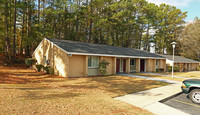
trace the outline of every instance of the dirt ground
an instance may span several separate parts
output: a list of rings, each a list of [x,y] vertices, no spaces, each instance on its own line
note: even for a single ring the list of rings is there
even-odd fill
[[[116,76],[97,77],[77,78],[73,78],[69,79],[56,76],[47,75],[43,72],[37,72],[32,69],[28,69],[23,66],[17,67],[10,67],[0,66],[0,110],[1,114],[79,114],[83,115],[88,114],[142,114],[150,115],[151,113],[147,111],[142,109],[125,103],[117,100],[113,100],[114,97],[127,94],[149,89],[162,86],[168,84],[159,82],[128,77]]]

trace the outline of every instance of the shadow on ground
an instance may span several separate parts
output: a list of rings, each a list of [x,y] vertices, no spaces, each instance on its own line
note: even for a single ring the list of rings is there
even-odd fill
[[[54,79],[48,80],[48,78],[63,78],[58,76],[45,74],[44,72],[36,72],[35,70],[31,69],[22,68],[18,67],[10,67],[0,66],[0,84],[27,84],[32,83],[49,82],[59,82],[63,80],[58,80]]]
[[[73,96],[71,97],[79,96],[82,94],[86,91],[90,92],[99,90],[103,91],[113,97],[120,96],[140,91],[147,90],[152,88],[159,87],[165,85],[167,85],[167,83],[157,82],[159,81],[146,80],[135,78],[119,76],[92,77],[82,78],[72,78],[68,79],[61,77],[58,76],[45,74],[44,72],[36,72],[35,70],[20,68],[16,68],[0,66],[0,84],[35,84],[35,86],[29,86],[31,85],[20,87],[15,87],[15,89],[17,89],[22,90],[27,92],[27,94],[25,97],[32,99],[42,99],[54,97],[68,97]],[[55,92],[53,93],[47,93],[48,90],[55,90]],[[60,91],[55,89],[65,89],[62,91],[61,93]]]

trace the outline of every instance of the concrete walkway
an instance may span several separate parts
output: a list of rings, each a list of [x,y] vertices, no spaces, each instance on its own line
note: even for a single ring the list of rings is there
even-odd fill
[[[133,77],[145,79],[158,81],[163,82],[174,84],[179,83],[181,82],[178,81],[169,80],[165,79],[155,78],[143,76],[139,75],[127,74],[117,74],[123,76]]]
[[[165,80],[161,79],[153,78],[142,76],[127,74],[119,74],[123,76],[135,77],[145,79],[153,80],[170,83],[174,83],[173,84],[157,88],[152,89],[139,92],[131,94],[130,94],[123,96],[117,97],[114,99],[120,100],[133,105],[139,107],[143,109],[145,109],[155,114],[160,115],[167,115],[171,114],[176,115],[187,115],[187,114],[181,111],[171,107],[159,102],[160,101],[171,96],[181,92],[181,82],[178,82],[170,80]]]
[[[167,75],[163,74],[155,73],[143,72],[144,73],[152,75],[156,75],[168,77],[172,77],[171,75]],[[177,76],[173,76],[175,78],[188,79],[189,79],[189,78]]]

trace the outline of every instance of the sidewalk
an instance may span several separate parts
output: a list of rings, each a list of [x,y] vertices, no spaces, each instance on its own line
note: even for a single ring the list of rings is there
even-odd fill
[[[171,75],[167,75],[163,74],[155,73],[144,72],[144,73],[152,75],[156,75],[168,77],[172,77]],[[176,78],[189,79],[189,78],[177,76],[173,76],[175,78]]]
[[[158,81],[163,82],[174,84],[179,83],[181,82],[178,81],[169,80],[165,79],[155,78],[143,76],[139,75],[127,74],[117,74],[123,76],[133,77],[145,79]]]
[[[155,114],[161,115],[178,114],[185,115],[187,114],[181,111],[168,106],[164,104],[159,102],[160,101],[171,96],[176,94],[180,92],[181,92],[181,82],[178,82],[170,80],[166,80],[154,78],[151,78],[142,76],[127,74],[119,74],[124,76],[135,77],[145,79],[160,81],[169,83],[173,83],[173,84],[161,87],[148,90],[135,93],[126,95],[124,96],[117,97],[114,99],[120,100],[133,105],[147,110],[150,111]]]

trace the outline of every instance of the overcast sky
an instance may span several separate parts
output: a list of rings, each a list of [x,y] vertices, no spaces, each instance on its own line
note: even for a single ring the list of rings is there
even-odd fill
[[[152,2],[158,5],[162,3],[164,3],[168,4],[173,5],[180,9],[184,12],[186,11],[188,12],[187,15],[188,15],[186,19],[185,20],[185,21],[190,22],[196,17],[199,17],[200,19],[200,0],[148,0],[146,1]]]

